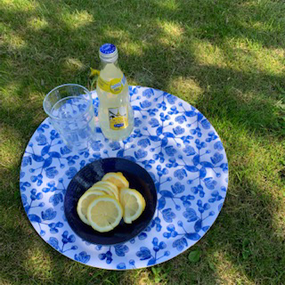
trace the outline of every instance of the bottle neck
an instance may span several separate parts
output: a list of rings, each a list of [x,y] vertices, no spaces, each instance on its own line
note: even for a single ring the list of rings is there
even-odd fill
[[[119,60],[117,60],[113,62],[106,62],[101,60],[100,69],[102,70],[108,65],[114,65],[118,68],[119,68],[118,61]]]

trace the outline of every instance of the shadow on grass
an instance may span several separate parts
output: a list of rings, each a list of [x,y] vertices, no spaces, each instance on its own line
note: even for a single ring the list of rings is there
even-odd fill
[[[23,147],[44,117],[41,104],[44,94],[60,83],[75,82],[86,86],[89,63],[93,65],[100,45],[105,42],[112,42],[118,45],[122,68],[132,82],[161,89],[166,91],[175,90],[171,83],[181,76],[182,82],[192,78],[201,90],[201,96],[193,101],[191,90],[184,93],[173,93],[192,103],[208,118],[218,118],[232,123],[265,138],[269,135],[279,140],[284,133],[280,110],[277,105],[280,98],[280,92],[285,90],[284,79],[281,75],[260,70],[249,61],[247,70],[227,66],[235,54],[234,47],[228,44],[233,39],[252,43],[270,49],[284,49],[283,25],[279,18],[285,6],[270,2],[258,5],[252,2],[242,4],[238,1],[197,1],[179,1],[175,2],[153,1],[100,3],[93,1],[62,1],[54,2],[39,0],[33,6],[22,9],[4,4],[0,9],[5,36],[0,45],[3,64],[0,73],[1,90],[7,90],[0,108],[1,125],[16,129],[23,141]],[[224,248],[227,260],[244,273],[249,280],[255,282],[267,282],[279,280],[285,260],[279,255],[285,245],[276,236],[271,214],[278,208],[278,201],[268,195],[262,194],[256,185],[245,178],[238,182],[236,174],[231,171],[231,185],[225,206],[216,224],[198,245],[205,249],[205,259],[211,261],[211,253]],[[73,282],[77,284],[95,282],[97,278],[114,283],[128,282],[128,273],[118,273],[90,268],[67,260],[39,239],[23,216],[19,197],[10,206],[21,210],[22,221],[28,225],[20,229],[3,226],[6,247],[1,258],[5,280],[12,282],[47,281],[53,284]],[[221,277],[206,264],[190,265],[185,254],[160,267],[178,269],[169,273],[169,282],[190,282],[201,281],[217,283]],[[48,256],[50,273],[32,271],[32,264],[26,267],[20,264],[27,264],[28,253],[36,248]],[[218,48],[224,58],[222,64],[217,57],[213,62],[201,61],[196,49],[198,43],[204,46],[205,58],[208,48]],[[7,177],[12,177],[14,181],[19,180],[15,173],[20,169],[18,165],[8,168]],[[4,186],[18,192],[18,184],[5,180]],[[11,270],[11,264],[16,264],[17,268]],[[178,265],[187,269],[182,272]],[[15,96],[14,103],[9,96]],[[1,197],[1,205],[6,200]],[[233,165],[233,170],[240,170]]]
[[[283,254],[285,247],[281,232],[276,224],[276,219],[273,219],[274,213],[281,210],[280,200],[275,199],[270,195],[269,191],[265,191],[258,186],[252,181],[245,179],[241,182],[234,176],[231,185],[235,185],[235,188],[230,187],[226,203],[215,229],[211,232],[207,238],[210,248],[222,249],[225,254],[225,263],[229,264],[233,270],[240,271],[244,273],[249,281],[253,281],[256,283],[271,283],[281,284],[284,277],[284,258]],[[218,246],[214,243],[218,240]]]

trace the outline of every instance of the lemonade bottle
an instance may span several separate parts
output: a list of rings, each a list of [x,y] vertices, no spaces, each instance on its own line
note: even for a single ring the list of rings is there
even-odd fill
[[[103,133],[106,138],[116,141],[126,139],[132,131],[134,124],[134,119],[133,110],[130,104],[129,97],[129,91],[127,81],[124,75],[120,69],[117,62],[118,56],[118,52],[116,46],[112,44],[106,43],[100,47],[99,54],[101,61],[100,75],[99,75],[96,88],[100,103],[99,104],[99,122]]]

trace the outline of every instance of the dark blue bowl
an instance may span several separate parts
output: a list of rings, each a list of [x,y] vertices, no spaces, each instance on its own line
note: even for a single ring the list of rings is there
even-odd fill
[[[157,202],[157,192],[152,178],[146,170],[132,161],[121,158],[108,158],[95,161],[87,165],[78,172],[69,183],[65,197],[64,204],[64,209],[66,218],[70,226],[77,235],[88,242],[101,245],[112,245],[125,242],[136,236],[146,228],[151,221],[155,211]],[[129,182],[130,188],[135,189],[142,194],[146,202],[145,210],[139,218],[131,224],[125,224],[122,219],[119,225],[112,231],[105,233],[101,233],[96,231],[81,221],[76,210],[78,201],[85,191],[95,183],[101,180],[104,175],[109,172],[122,172],[123,174]]]

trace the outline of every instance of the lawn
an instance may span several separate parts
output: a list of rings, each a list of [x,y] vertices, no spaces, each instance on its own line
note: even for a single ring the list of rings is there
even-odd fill
[[[100,0],[0,0],[0,247],[0,284],[239,284],[285,284],[285,139],[285,4],[283,0],[142,0],[105,1]],[[41,106],[45,94],[55,86],[65,83],[77,83],[88,87],[89,67],[99,67],[98,51],[100,44],[110,41],[118,46],[120,64],[130,84],[153,87],[172,93],[196,107],[210,120],[222,139],[229,160],[230,178],[226,201],[219,217],[208,233],[192,248],[168,262],[150,268],[120,272],[96,269],[72,261],[61,255],[40,238],[30,224],[22,206],[19,189],[19,172],[22,155],[31,136],[45,116]],[[188,254],[197,249],[201,251],[200,260],[194,263],[188,259]]]

